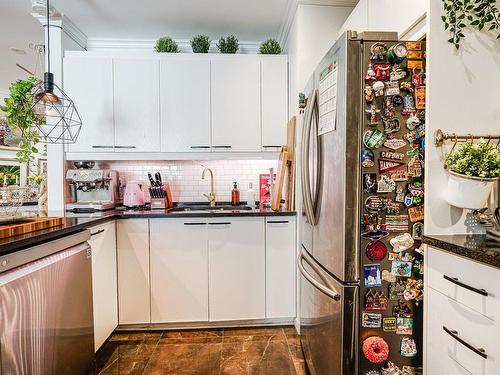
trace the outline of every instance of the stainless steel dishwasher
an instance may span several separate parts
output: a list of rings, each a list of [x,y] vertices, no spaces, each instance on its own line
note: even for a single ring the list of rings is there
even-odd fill
[[[80,232],[0,257],[0,375],[87,374],[93,360],[93,327],[91,261],[91,249],[87,242],[90,237],[88,230]]]

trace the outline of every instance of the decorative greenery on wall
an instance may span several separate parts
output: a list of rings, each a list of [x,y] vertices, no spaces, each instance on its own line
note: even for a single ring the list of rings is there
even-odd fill
[[[262,43],[259,49],[260,54],[281,54],[282,50],[280,45],[278,41],[274,38],[270,38],[268,39]]]
[[[221,53],[230,54],[234,54],[238,51],[239,47],[238,39],[233,35],[231,35],[226,38],[220,38],[218,44],[217,42],[217,47]]]
[[[204,35],[198,35],[193,37],[190,43],[193,51],[195,53],[208,53],[210,46],[210,40],[208,36]]]
[[[170,37],[162,37],[157,40],[155,48],[156,52],[178,52],[178,46],[176,42]]]
[[[461,39],[465,37],[463,30],[467,27],[473,27],[480,31],[485,30],[496,33],[496,38],[500,40],[500,11],[497,5],[497,0],[443,0],[445,15],[441,17],[446,30],[449,30],[451,37],[448,41],[459,49]]]

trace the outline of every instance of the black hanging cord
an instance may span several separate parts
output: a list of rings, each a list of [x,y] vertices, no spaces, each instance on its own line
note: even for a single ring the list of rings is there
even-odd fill
[[[47,0],[46,3],[46,17],[47,37],[47,44],[46,48],[47,52],[47,70],[50,74],[51,70],[50,65],[50,7],[49,0]]]

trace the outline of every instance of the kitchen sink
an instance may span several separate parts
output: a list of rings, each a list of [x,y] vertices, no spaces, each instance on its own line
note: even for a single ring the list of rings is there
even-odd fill
[[[207,205],[190,205],[188,206],[181,206],[172,208],[167,211],[170,213],[192,213],[203,212],[218,213],[222,213],[230,211],[231,212],[240,212],[249,211],[253,209],[248,206],[241,205],[237,206],[227,205],[220,205],[215,207],[211,207]]]

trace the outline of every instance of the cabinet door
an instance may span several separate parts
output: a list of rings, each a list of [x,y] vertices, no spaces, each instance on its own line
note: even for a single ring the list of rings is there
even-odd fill
[[[151,219],[151,317],[152,323],[208,321],[208,257],[207,224],[205,219],[170,219]]]
[[[148,219],[126,219],[117,221],[118,286],[119,306],[119,324],[133,324],[150,323],[150,303],[149,240]]]
[[[116,238],[115,222],[112,222],[90,228],[91,235],[91,239],[88,241],[92,249],[92,278],[93,300],[94,336],[95,351],[97,351],[118,325],[118,302],[117,279]]]
[[[295,217],[278,217],[266,217],[266,318],[275,318],[296,317],[295,307],[296,273],[296,264]]]
[[[260,71],[260,62],[255,56],[222,56],[211,61],[211,94],[212,116],[212,150],[217,151],[235,151],[244,152],[261,151]]]
[[[265,258],[264,217],[251,217],[243,218],[227,217],[219,219],[215,218],[208,220],[209,246],[209,315],[210,321],[257,319],[265,318]]]
[[[113,59],[114,77],[114,107],[115,129],[115,152],[160,152],[159,85],[159,61],[148,59]]]
[[[64,90],[74,102],[83,123],[77,142],[68,146],[68,152],[87,152],[91,151],[108,152],[113,152],[114,140],[113,105],[113,76],[112,59],[106,58],[79,56],[64,57]]]
[[[280,147],[287,142],[288,103],[288,67],[287,56],[263,56],[261,63],[262,104],[262,151],[279,151]]]
[[[210,151],[210,61],[206,59],[180,59],[160,60],[160,87],[161,109],[161,152],[197,152]]]

